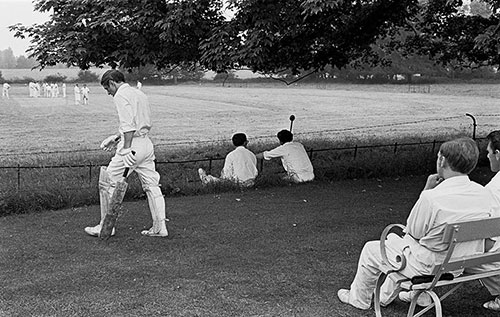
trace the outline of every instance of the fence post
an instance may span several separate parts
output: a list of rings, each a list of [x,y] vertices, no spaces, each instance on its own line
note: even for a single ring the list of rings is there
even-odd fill
[[[309,157],[312,162],[313,154],[313,149],[311,148],[310,150]]]
[[[212,165],[212,157],[210,157],[209,160],[209,170],[208,168],[209,173],[207,174],[213,174],[211,173]]]
[[[355,161],[357,154],[358,148],[357,143],[355,146],[353,158]]]
[[[394,150],[394,154],[398,153],[397,152],[397,147],[398,143],[396,142],[395,141]]]
[[[435,153],[436,141],[437,140],[433,140],[432,153],[433,155]]]
[[[474,116],[468,113],[464,114],[472,119],[473,123],[473,134],[472,139],[476,140],[476,126],[477,128],[476,120]]]
[[[92,164],[93,163],[89,162],[89,189],[92,185]]]
[[[18,162],[17,171],[17,192],[21,191],[20,190],[20,184],[21,178],[20,174],[21,170],[20,165]]]
[[[259,160],[260,162],[260,167],[259,174],[261,174],[263,170],[264,160],[263,158]]]

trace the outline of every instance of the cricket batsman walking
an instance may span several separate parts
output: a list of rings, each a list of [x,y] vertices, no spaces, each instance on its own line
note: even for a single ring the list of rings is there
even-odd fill
[[[155,169],[155,157],[153,145],[148,135],[151,128],[151,116],[148,98],[143,92],[130,86],[125,80],[124,74],[117,70],[108,70],[102,75],[101,84],[104,88],[113,98],[119,117],[119,133],[106,138],[101,144],[101,150],[110,151],[116,147],[116,152],[107,167],[102,167],[99,179],[99,187],[101,214],[101,220],[99,224],[93,227],[86,227],[85,232],[93,236],[99,236],[104,219],[107,213],[116,183],[122,179],[125,168],[129,168],[137,173],[143,189],[146,193],[149,207],[154,225],[148,230],[141,231],[142,235],[153,237],[167,237],[165,201],[159,185],[160,175]],[[114,227],[111,235],[115,234]]]

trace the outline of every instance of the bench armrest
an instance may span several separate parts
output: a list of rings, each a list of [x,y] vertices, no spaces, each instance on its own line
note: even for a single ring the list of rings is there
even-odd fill
[[[401,263],[399,267],[394,266],[388,259],[385,245],[388,234],[394,229],[398,229],[404,230],[406,226],[399,224],[391,224],[387,226],[386,227],[381,234],[380,243],[380,250],[383,262],[383,264],[390,268],[390,271],[396,272],[401,270],[405,268],[406,264],[406,257],[402,254],[397,256],[395,260],[397,261],[395,262]]]

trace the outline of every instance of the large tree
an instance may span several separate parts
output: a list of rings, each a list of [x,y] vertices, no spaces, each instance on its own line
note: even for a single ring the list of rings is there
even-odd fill
[[[151,64],[160,69],[180,65],[198,65],[217,72],[244,67],[260,72],[276,73],[287,68],[298,74],[301,70],[320,69],[328,65],[342,67],[361,56],[370,52],[370,45],[403,25],[418,12],[418,0],[185,0],[35,0],[35,8],[40,11],[51,12],[51,19],[44,24],[31,26],[17,25],[11,27],[18,37],[28,36],[31,40],[30,54],[44,67],[60,62],[86,69],[91,66],[116,66],[131,68]],[[232,13],[228,19],[224,7],[228,8]]]

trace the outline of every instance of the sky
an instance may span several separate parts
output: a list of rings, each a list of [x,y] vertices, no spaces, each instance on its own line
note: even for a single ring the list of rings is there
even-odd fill
[[[11,31],[9,33],[8,26],[18,23],[25,25],[31,25],[35,23],[42,23],[48,20],[50,14],[34,11],[32,0],[0,0],[0,50],[4,50],[10,47],[12,49],[15,56],[23,55],[28,56],[25,52],[29,45],[30,44],[28,39],[16,39]]]

